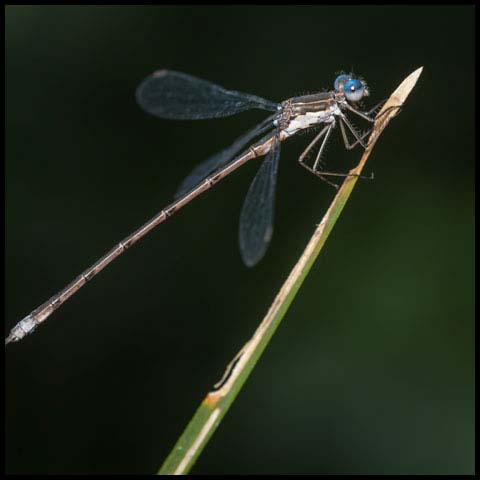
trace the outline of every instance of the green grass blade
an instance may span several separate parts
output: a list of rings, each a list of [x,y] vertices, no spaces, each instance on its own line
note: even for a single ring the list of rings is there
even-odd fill
[[[349,197],[359,177],[351,176],[346,178],[321,222],[318,226],[303,253],[291,272],[252,338],[248,341],[228,367],[218,389],[210,392],[205,398],[157,474],[184,474],[188,473],[244,384],[281,321],[321,250]],[[421,67],[408,76],[392,94],[377,116],[368,145],[357,167],[350,171],[351,174],[360,174],[379,136],[389,122],[399,111],[395,108],[387,110],[391,107],[401,107],[423,71]]]

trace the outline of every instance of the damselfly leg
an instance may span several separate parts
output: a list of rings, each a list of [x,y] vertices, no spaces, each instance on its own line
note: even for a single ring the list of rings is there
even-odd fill
[[[397,115],[402,107],[400,106],[392,106],[386,109],[380,115],[374,116],[375,112],[384,105],[386,101],[382,101],[370,110],[369,111],[363,112],[353,107],[347,103],[344,105],[348,110],[366,120],[373,123],[388,112],[394,109],[398,109]]]
[[[373,179],[373,174],[370,176],[364,176],[356,174],[334,172],[330,172],[318,169],[325,146],[329,136],[332,130],[335,126],[335,121],[323,128],[302,153],[298,159],[299,164],[331,186],[338,190],[339,186],[325,178],[325,176],[335,176],[340,177],[355,176],[366,179]],[[349,150],[360,144],[365,148],[367,146],[363,143],[363,139],[369,135],[370,130],[359,136],[356,131],[352,131],[357,139],[352,143],[350,143],[345,133],[341,117],[339,120],[345,147]],[[307,156],[314,146],[319,142],[322,137],[324,137],[323,141],[316,156],[316,160],[311,168],[306,162]]]
[[[320,162],[321,156],[327,140],[334,125],[335,124],[331,123],[323,128],[312,141],[303,152],[300,156],[298,160],[300,165],[302,166],[312,173],[317,174],[315,170],[306,163],[306,159],[308,154],[323,136],[325,137],[319,150],[315,162],[314,167]],[[334,183],[320,176],[321,179],[336,189],[339,187]]]
[[[355,128],[343,113],[339,118],[340,128],[344,142],[345,148],[349,150],[353,149],[359,143],[364,149],[367,147],[367,143],[364,142],[364,138],[365,138],[371,133],[371,128],[362,134],[358,133]],[[349,130],[355,138],[357,140],[353,143],[350,143],[346,134],[344,126],[345,124]]]

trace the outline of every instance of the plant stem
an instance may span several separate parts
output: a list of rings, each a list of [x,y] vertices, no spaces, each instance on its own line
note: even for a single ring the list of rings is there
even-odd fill
[[[157,474],[184,474],[188,473],[244,384],[284,316],[317,257],[348,199],[359,176],[347,176],[319,225],[312,236],[303,253],[280,290],[270,308],[251,339],[247,342],[227,368],[219,388],[208,393]],[[377,116],[368,144],[358,165],[349,172],[353,175],[360,174],[378,138],[391,119],[396,115],[420,76],[423,67],[420,67],[407,77],[391,95]]]

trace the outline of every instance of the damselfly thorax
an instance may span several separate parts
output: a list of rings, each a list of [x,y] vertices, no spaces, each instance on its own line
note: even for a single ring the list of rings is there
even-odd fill
[[[285,138],[294,135],[301,130],[307,129],[323,123],[333,123],[335,120],[335,115],[340,115],[340,110],[335,95],[331,92],[294,97],[285,101],[281,104],[282,110],[281,118],[279,122],[279,125]]]

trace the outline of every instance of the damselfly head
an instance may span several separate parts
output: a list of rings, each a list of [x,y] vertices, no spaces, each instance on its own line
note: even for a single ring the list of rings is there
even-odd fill
[[[369,91],[367,86],[364,80],[355,76],[352,74],[340,74],[336,79],[334,83],[334,87],[336,92],[344,94],[346,99],[351,102],[356,102],[360,101],[363,97],[369,95]]]

